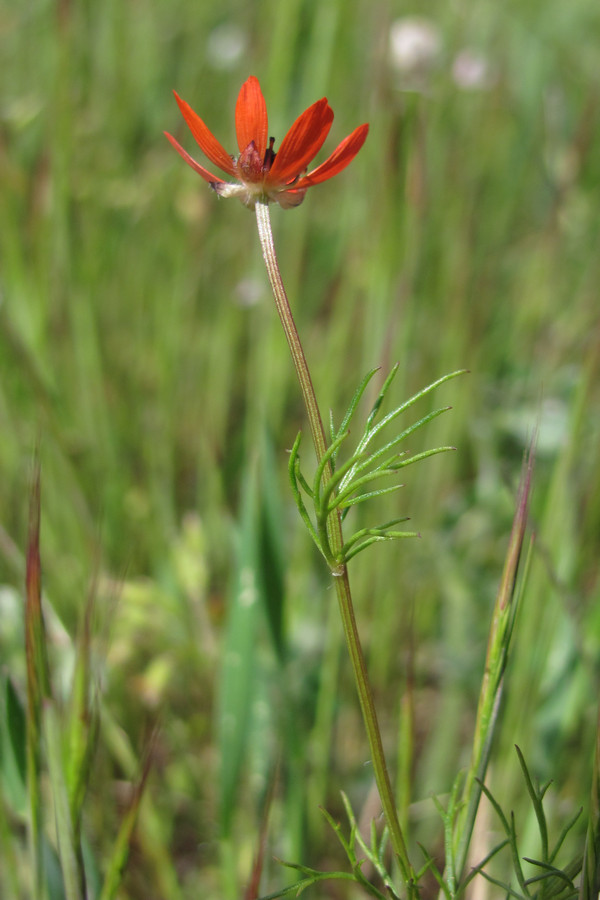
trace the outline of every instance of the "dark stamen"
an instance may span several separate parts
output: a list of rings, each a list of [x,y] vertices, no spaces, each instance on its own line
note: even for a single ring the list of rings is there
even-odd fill
[[[267,173],[270,169],[276,156],[275,152],[273,150],[275,139],[274,137],[269,137],[269,146],[266,150],[263,163],[263,170]]]

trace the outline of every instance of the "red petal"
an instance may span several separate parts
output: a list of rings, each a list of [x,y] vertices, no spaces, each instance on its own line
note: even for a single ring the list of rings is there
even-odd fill
[[[176,100],[183,116],[195,139],[206,156],[217,166],[231,176],[235,176],[234,168],[232,159],[213,135],[199,116],[195,113],[191,107],[174,92]]]
[[[267,147],[268,123],[266,104],[258,80],[252,75],[242,86],[237,100],[235,117],[237,138],[240,154],[253,142],[262,162]]]
[[[299,181],[295,188],[306,188],[320,183],[336,175],[348,165],[361,148],[367,136],[369,128],[369,124],[363,124],[355,129],[349,136],[345,138],[327,160]]]
[[[211,173],[195,161],[168,132],[164,132],[165,135],[177,151],[188,164],[203,178],[210,183],[223,182],[223,180]]]
[[[267,182],[286,183],[302,173],[308,164],[317,154],[324,142],[330,129],[334,115],[325,97],[315,103],[301,114],[294,123],[284,138],[278,151],[268,176]]]

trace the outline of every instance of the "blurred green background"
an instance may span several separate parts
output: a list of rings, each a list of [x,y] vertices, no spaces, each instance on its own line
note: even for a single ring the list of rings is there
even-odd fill
[[[296,515],[287,486],[287,450],[306,421],[263,268],[253,215],[235,201],[219,201],[174,152],[161,133],[167,129],[201,160],[173,99],[172,88],[191,104],[226,148],[235,151],[234,108],[240,85],[252,73],[261,80],[277,145],[302,109],[326,94],[336,116],[324,154],[364,120],[372,126],[365,147],[346,172],[312,191],[296,211],[271,210],[281,267],[323,410],[333,409],[338,422],[366,370],[401,361],[393,399],[399,402],[449,370],[466,367],[471,373],[441,388],[434,403],[454,408],[427,428],[423,446],[451,443],[458,449],[407,470],[406,488],[369,513],[376,521],[407,513],[422,539],[377,547],[351,564],[356,603],[391,763],[399,751],[398,717],[409,657],[415,657],[414,834],[439,849],[440,833],[430,793],[444,794],[468,756],[489,620],[508,537],[523,450],[535,431],[538,443],[532,514],[536,545],[519,618],[492,778],[503,800],[529,821],[513,745],[519,743],[535,775],[556,780],[552,795],[559,821],[588,800],[599,666],[600,408],[599,360],[600,8],[595,0],[546,0],[397,3],[361,0],[193,3],[179,0],[7,2],[0,11],[0,663],[23,686],[22,585],[32,458],[38,446],[42,468],[42,559],[57,693],[68,688],[74,638],[90,591],[97,595],[95,657],[104,720],[87,805],[86,829],[98,867],[122,812],[122,784],[133,777],[152,724],[161,721],[153,768],[122,897],[237,897],[248,877],[264,795],[279,760],[280,773],[267,853],[316,865],[336,865],[336,851],[317,806],[340,811],[339,789],[367,810],[370,785],[367,751],[327,575]],[[269,861],[265,892],[291,876]],[[248,571],[256,576],[258,604],[244,608]]]

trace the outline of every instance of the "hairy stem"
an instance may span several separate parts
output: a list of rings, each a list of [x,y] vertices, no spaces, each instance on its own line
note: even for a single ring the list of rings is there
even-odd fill
[[[391,840],[405,883],[408,897],[416,896],[415,875],[409,860],[405,842],[399,822],[384,754],[371,686],[369,681],[355,617],[347,568],[339,563],[343,543],[342,524],[339,510],[335,509],[328,517],[327,530],[330,553],[328,560],[334,580],[346,642],[351,661],[362,714],[368,738],[375,778]],[[257,202],[255,208],[261,246],[277,309],[291,353],[308,416],[318,464],[322,461],[327,451],[327,441],[318,404],[309,370],[281,277],[273,243],[268,203]],[[329,481],[333,473],[329,460],[323,469],[323,482]]]

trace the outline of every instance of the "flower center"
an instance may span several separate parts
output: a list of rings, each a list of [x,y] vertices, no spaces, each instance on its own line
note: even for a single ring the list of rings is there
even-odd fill
[[[266,149],[263,160],[259,155],[256,148],[255,142],[251,141],[245,149],[240,154],[237,160],[233,161],[239,173],[239,177],[247,183],[261,183],[268,174],[270,170],[276,155],[273,149],[275,139],[271,137],[269,140],[269,147]]]

